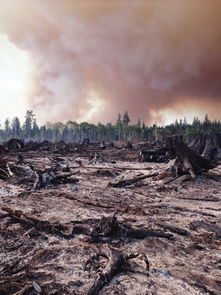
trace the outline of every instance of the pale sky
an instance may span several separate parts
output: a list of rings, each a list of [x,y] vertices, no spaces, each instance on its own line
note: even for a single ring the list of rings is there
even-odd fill
[[[25,114],[25,111],[28,107],[27,101],[26,101],[29,90],[30,84],[30,77],[32,64],[30,59],[27,53],[19,49],[12,43],[8,39],[6,35],[0,33],[0,105],[1,125],[6,118],[12,118],[16,116],[23,118]]]

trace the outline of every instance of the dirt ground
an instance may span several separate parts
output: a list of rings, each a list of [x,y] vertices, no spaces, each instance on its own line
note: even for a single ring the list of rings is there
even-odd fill
[[[133,295],[180,295],[221,294],[221,165],[211,171],[208,176],[203,175],[194,180],[183,182],[179,179],[167,184],[159,177],[151,177],[131,185],[119,188],[115,188],[109,183],[142,175],[165,171],[170,164],[140,163],[136,160],[92,163],[87,158],[79,155],[56,156],[46,152],[39,153],[27,152],[23,157],[37,169],[44,169],[57,163],[58,168],[68,165],[73,176],[78,182],[58,185],[34,191],[31,180],[15,177],[10,181],[0,181],[0,295],[55,294],[64,295],[68,294]],[[10,160],[14,164],[16,156],[11,153]],[[111,230],[101,227],[109,222]],[[82,166],[76,165],[80,159]],[[116,258],[123,257],[119,262]]]

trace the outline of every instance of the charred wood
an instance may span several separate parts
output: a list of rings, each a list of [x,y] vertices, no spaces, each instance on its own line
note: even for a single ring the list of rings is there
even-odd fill
[[[174,176],[174,177],[181,176],[185,174],[190,174],[192,178],[195,178],[197,174],[198,175],[205,171],[207,171],[216,167],[216,163],[213,161],[205,158],[201,156],[189,148],[183,143],[182,139],[183,138],[179,136],[177,137],[171,137],[167,139],[167,144],[168,148],[170,151],[170,153],[175,155],[176,159],[174,165],[170,168],[168,172]]]
[[[168,155],[167,151],[168,151],[166,147],[162,147],[157,149],[141,150],[140,153],[139,158],[141,162],[164,162],[168,159]]]
[[[110,186],[117,188],[131,185],[139,181],[149,178],[154,177],[158,175],[158,173],[151,173],[153,174],[145,175],[141,176],[130,179],[126,179],[111,183],[109,183],[109,187]]]

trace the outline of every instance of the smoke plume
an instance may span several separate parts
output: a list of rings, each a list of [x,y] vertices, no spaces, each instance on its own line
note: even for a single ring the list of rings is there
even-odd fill
[[[221,2],[216,0],[194,1],[179,0],[173,1],[126,1],[53,0],[8,0],[1,4],[0,19],[0,32],[8,35],[10,41],[20,48],[28,52],[31,57],[35,70],[32,78],[32,88],[28,98],[30,105],[44,121],[73,120],[106,121],[115,120],[118,113],[127,110],[131,116],[149,122],[156,120],[163,121],[170,112],[181,113],[189,112],[198,114],[208,112],[211,117],[220,119],[221,91]]]

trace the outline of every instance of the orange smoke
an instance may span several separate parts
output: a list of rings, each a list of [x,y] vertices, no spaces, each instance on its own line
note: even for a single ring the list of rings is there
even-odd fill
[[[33,60],[35,68],[32,93],[29,98],[30,107],[33,107],[42,120],[48,120],[52,121],[87,118],[93,122],[115,120],[118,113],[127,110],[132,117],[137,118],[150,122],[156,119],[165,121],[165,112],[173,112],[179,116],[186,109],[197,115],[208,112],[210,117],[220,119],[221,95],[221,85],[220,81],[221,73],[221,1],[188,1],[184,0],[174,1],[92,1],[87,0],[75,1],[66,0],[60,1],[44,0],[11,0],[3,3],[0,13],[0,33],[5,33],[15,45],[29,53]],[[91,96],[87,94],[91,92],[96,99],[95,105],[99,106],[99,98],[104,107],[93,107]],[[81,116],[84,111],[86,116]]]

